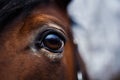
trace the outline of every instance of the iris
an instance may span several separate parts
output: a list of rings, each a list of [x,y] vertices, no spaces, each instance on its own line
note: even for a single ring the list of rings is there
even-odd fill
[[[46,35],[47,36],[43,39],[43,43],[45,47],[51,50],[58,50],[62,48],[64,44],[64,42],[58,35],[54,34],[50,34]]]

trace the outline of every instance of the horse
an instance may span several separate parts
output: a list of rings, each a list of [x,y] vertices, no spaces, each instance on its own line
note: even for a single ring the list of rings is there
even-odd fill
[[[76,57],[77,54],[75,45],[73,41],[72,33],[71,28],[71,22],[66,9],[67,9],[67,5],[69,4],[70,0],[18,0],[0,0],[0,80],[77,80]]]

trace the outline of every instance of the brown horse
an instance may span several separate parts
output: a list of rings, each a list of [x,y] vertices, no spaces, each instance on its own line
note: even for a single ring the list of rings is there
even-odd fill
[[[72,35],[70,28],[70,20],[66,10],[67,5],[71,1],[67,0],[0,0],[0,80],[77,80],[75,57],[75,50],[76,50],[74,46]]]

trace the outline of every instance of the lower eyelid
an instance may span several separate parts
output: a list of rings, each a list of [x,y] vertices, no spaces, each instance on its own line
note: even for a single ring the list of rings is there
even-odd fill
[[[60,61],[62,59],[63,55],[64,54],[59,53],[55,54],[43,48],[42,47],[40,51],[37,51],[35,48],[31,47],[32,53],[33,51],[32,55],[34,55],[38,57],[46,56],[48,58],[53,61]]]

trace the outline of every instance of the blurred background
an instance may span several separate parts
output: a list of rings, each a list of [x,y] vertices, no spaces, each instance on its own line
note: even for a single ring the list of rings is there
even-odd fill
[[[109,80],[113,78],[113,76],[119,76],[120,74],[120,0],[73,0],[70,4],[68,8],[69,15],[70,15],[74,22],[73,27],[74,38],[76,43],[78,44],[80,54],[85,62],[85,66],[86,64],[88,74],[91,76],[91,79],[98,80]]]

